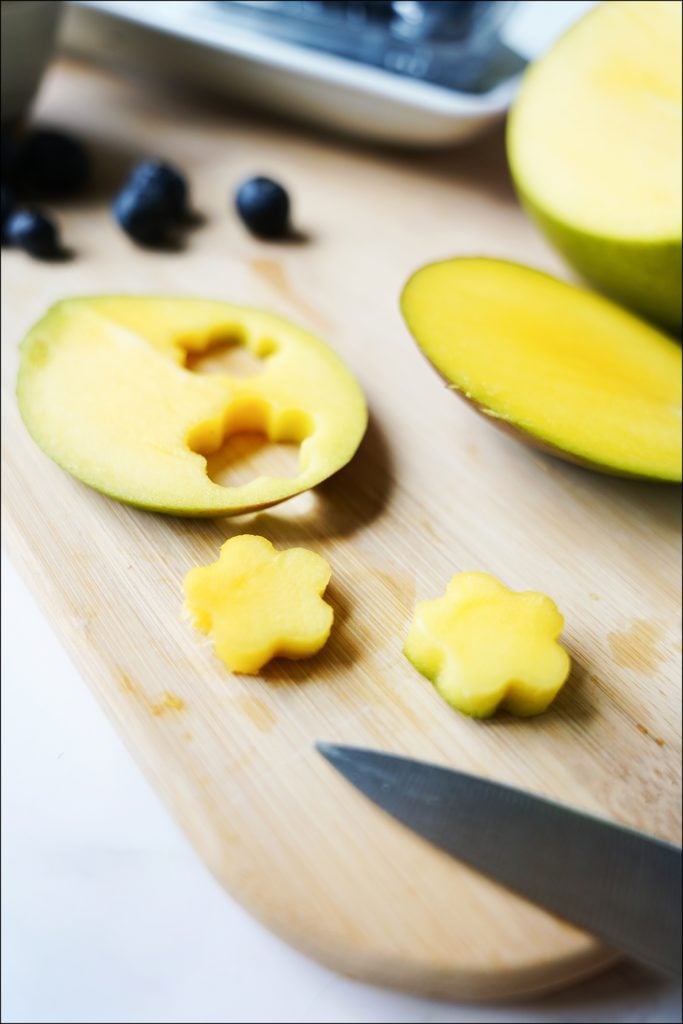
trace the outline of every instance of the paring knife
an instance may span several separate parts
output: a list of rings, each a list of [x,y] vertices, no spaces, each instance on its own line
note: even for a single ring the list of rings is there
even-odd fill
[[[455,770],[366,749],[319,743],[316,748],[345,778],[389,814],[446,852],[561,918],[593,934],[609,946],[664,973],[681,976],[681,849],[655,838],[516,789]]]

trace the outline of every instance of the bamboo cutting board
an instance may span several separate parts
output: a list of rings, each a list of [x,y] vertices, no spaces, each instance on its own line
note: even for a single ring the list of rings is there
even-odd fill
[[[385,816],[346,784],[312,749],[315,739],[365,745],[458,767],[570,803],[680,842],[679,522],[677,489],[605,478],[552,460],[502,435],[451,394],[417,351],[397,312],[399,290],[410,272],[424,262],[462,252],[502,256],[565,273],[520,212],[507,179],[500,132],[463,151],[418,155],[368,149],[147,87],[73,64],[52,71],[38,107],[39,119],[70,128],[90,142],[99,169],[90,198],[60,210],[65,237],[76,253],[73,261],[46,266],[14,252],[3,256],[3,486],[6,541],[11,552],[104,708],[207,864],[235,897],[292,944],[336,969],[371,981],[464,998],[506,996],[559,985],[601,967],[612,956],[591,939],[454,862]],[[124,507],[87,489],[54,466],[27,437],[13,399],[17,342],[50,303],[66,295],[125,291],[200,295],[271,308],[324,336],[355,371],[368,397],[372,425],[353,463],[317,490],[264,513],[212,522],[170,519]],[[539,719],[473,722],[452,711],[400,654],[414,601],[439,595],[456,570],[488,570],[516,589],[539,589],[552,595],[565,615],[574,673],[553,708]],[[182,580],[189,567],[214,561],[222,540],[244,531],[260,533],[279,546],[304,545],[322,553],[334,568],[329,595],[337,620],[327,648],[308,662],[274,662],[260,678],[232,677],[181,616]],[[185,167],[205,222],[180,253],[155,254],[135,249],[109,218],[108,199],[133,158],[157,153]],[[267,245],[250,239],[227,207],[236,182],[259,171],[279,178],[292,189],[300,241]],[[289,455],[245,447],[232,453],[234,478]]]

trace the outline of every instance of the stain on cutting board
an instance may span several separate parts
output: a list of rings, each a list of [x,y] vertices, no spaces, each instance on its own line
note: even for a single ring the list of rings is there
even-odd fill
[[[186,705],[184,700],[180,697],[169,692],[163,692],[161,700],[155,703],[149,703],[150,710],[153,715],[160,716],[169,711],[182,711]]]
[[[120,673],[119,678],[120,686],[123,691],[141,700],[148,709],[152,715],[159,717],[169,712],[179,712],[184,710],[187,705],[183,698],[168,691],[163,691],[157,699],[150,699],[126,673]]]
[[[258,698],[247,695],[242,695],[239,699],[238,704],[241,710],[255,727],[260,731],[267,732],[271,731],[277,723],[277,716],[273,710],[265,702]]]
[[[661,738],[654,736],[647,728],[647,727],[640,723],[636,723],[637,730],[647,737],[653,740],[658,746],[663,747],[665,746],[665,741]]]
[[[637,670],[646,673],[653,673],[658,667],[664,656],[657,646],[662,634],[662,629],[657,624],[644,619],[635,619],[628,630],[609,633],[607,637],[613,659],[620,667]]]

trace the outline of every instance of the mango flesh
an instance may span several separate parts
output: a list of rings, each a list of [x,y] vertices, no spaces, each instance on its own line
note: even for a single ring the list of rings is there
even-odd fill
[[[272,657],[281,656],[296,659],[314,655],[328,639],[333,619],[333,609],[321,598],[330,579],[330,567],[320,555],[302,548],[293,548],[278,552],[268,540],[260,536],[242,535],[230,539],[222,545],[218,562],[190,570],[185,579],[186,609],[198,629],[210,636],[214,643],[216,654],[232,672],[250,674],[257,673]]]
[[[31,330],[22,343],[17,395],[22,418],[34,439],[55,462],[91,487],[119,500],[145,508],[180,515],[203,516],[231,515],[272,505],[317,484],[346,464],[356,451],[367,425],[367,411],[362,391],[339,357],[322,341],[278,316],[226,303],[193,299],[122,296],[104,296],[60,301]],[[224,487],[207,476],[207,456],[220,449],[227,437],[241,432],[259,432],[274,442],[301,442],[298,476],[291,478],[261,476],[241,486]],[[191,357],[225,343],[243,347],[263,362],[261,371],[249,377],[194,372],[186,365]]]
[[[565,458],[619,475],[681,481],[681,347],[672,339],[603,298],[521,265],[495,260],[461,258],[428,265],[411,277],[402,294],[402,313],[421,350],[455,390],[470,401],[496,425],[517,432],[520,437]]]
[[[680,2],[618,2],[614,0],[589,13],[528,71],[508,123],[508,153],[512,174],[523,203],[544,232],[572,266],[604,293],[675,333],[681,330],[682,149],[681,6]]]
[[[490,717],[499,707],[519,716],[530,716],[544,712],[569,676],[570,660],[566,651],[556,642],[563,628],[563,619],[551,598],[536,592],[513,593],[491,575],[478,572],[463,572],[452,578],[443,597],[417,604],[403,653],[421,673],[432,682],[445,700],[462,713],[479,718]]]

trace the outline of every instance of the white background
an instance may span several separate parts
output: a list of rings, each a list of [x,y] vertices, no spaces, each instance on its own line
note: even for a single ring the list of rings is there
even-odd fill
[[[396,1024],[407,1022],[679,1022],[681,1002],[676,988],[635,968],[623,966],[577,988],[533,1003],[491,1007],[446,1004],[383,991],[343,979],[294,952],[251,919],[215,882],[155,797],[77,673],[8,558],[3,559],[2,733],[3,829],[3,951],[2,1021],[58,1024],[85,1022],[321,1022]]]

